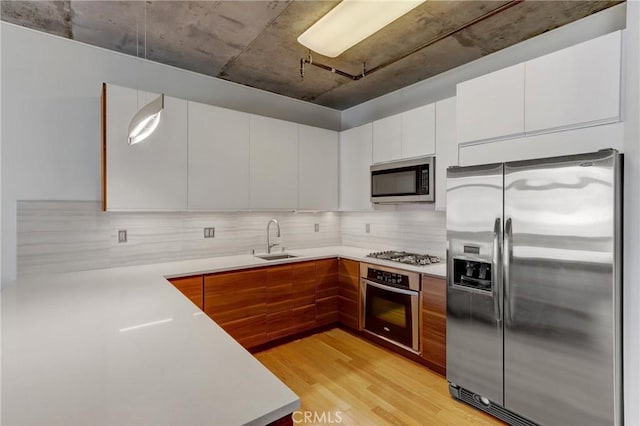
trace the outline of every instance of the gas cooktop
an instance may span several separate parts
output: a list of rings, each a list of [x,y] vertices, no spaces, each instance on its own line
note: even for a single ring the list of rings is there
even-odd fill
[[[440,258],[432,255],[411,253],[402,251],[384,251],[382,252],[374,252],[367,255],[367,257],[392,261],[407,264],[418,266],[423,266],[440,262]]]

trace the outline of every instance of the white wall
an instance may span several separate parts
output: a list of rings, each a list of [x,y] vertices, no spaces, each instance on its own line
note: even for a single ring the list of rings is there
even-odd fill
[[[624,201],[624,221],[623,238],[624,242],[623,291],[623,340],[624,396],[625,424],[639,426],[640,422],[640,362],[640,296],[640,95],[640,2],[635,0],[627,2],[627,28],[625,36],[626,55],[624,112],[625,116]]]
[[[512,65],[517,64],[614,31],[625,28],[626,4],[620,4],[585,18],[504,49],[430,78],[355,106],[342,112],[342,130],[347,129],[456,95],[456,84]]]
[[[2,151],[2,283],[16,278],[16,200],[100,200],[100,91],[102,81],[157,92],[163,91],[168,95],[321,127],[336,129],[340,127],[340,112],[305,102],[121,54],[2,22],[0,26],[2,65]]]

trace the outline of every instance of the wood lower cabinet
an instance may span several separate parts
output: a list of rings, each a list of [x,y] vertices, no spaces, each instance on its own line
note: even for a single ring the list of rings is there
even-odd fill
[[[313,328],[315,324],[316,307],[316,266],[315,262],[304,262],[267,268],[267,340],[273,340]]]
[[[198,275],[196,276],[174,278],[169,280],[175,287],[195,304],[198,308],[203,309],[203,275]]]
[[[272,340],[283,337],[290,334],[293,326],[292,311],[292,297],[293,265],[276,266],[267,268],[267,336],[268,340]]]
[[[431,366],[442,374],[446,374],[446,280],[425,275],[422,276],[422,356]]]
[[[339,322],[355,330],[359,329],[359,262],[350,260],[333,258],[313,261],[205,275],[172,279],[173,284],[217,323],[247,349],[281,338]]]
[[[222,328],[245,348],[251,348],[266,343],[268,340],[266,331],[267,327],[267,316],[262,314],[237,320],[219,324]]]
[[[204,311],[208,315],[244,346],[248,348],[267,342],[267,268],[260,268],[240,271],[208,275],[204,276]]]
[[[359,330],[359,310],[360,306],[359,299],[359,262],[346,259],[340,259],[338,275],[339,280],[338,301],[339,321],[346,326],[355,330]]]
[[[316,325],[321,326],[339,322],[338,299],[338,293],[339,289],[338,278],[338,259],[328,259],[324,260],[320,260],[316,262]]]

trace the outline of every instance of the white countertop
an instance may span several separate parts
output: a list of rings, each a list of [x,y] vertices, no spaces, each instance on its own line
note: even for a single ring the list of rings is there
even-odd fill
[[[366,258],[370,250],[345,247],[328,247],[315,249],[291,250],[298,258],[275,261],[268,261],[245,255],[211,258],[132,267],[26,277],[2,290],[2,424],[94,425],[155,425],[168,424],[215,425],[266,424],[299,409],[300,401],[294,393],[163,278],[271,265],[339,256],[444,277],[444,264],[416,267]]]

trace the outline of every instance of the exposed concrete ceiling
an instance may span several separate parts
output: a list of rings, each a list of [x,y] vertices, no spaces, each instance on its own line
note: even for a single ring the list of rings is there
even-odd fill
[[[308,57],[308,51],[297,42],[297,37],[340,1],[268,1],[2,1],[1,5],[1,20],[132,55],[145,56],[145,37],[147,59],[342,110],[448,70],[614,5],[622,1],[535,1],[513,2],[504,0],[476,1],[428,1],[380,31],[333,59],[313,54],[313,65],[306,64],[304,80],[300,76],[300,59]],[[368,71],[385,65],[364,78],[352,79],[316,66],[322,64],[354,76],[361,75],[365,66]]]

